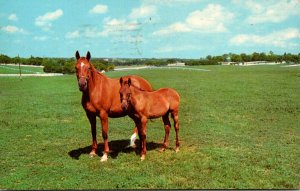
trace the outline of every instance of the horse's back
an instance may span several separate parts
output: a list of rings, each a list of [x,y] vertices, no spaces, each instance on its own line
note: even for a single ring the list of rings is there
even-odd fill
[[[148,81],[141,77],[136,75],[130,75],[125,77],[129,77],[131,80],[131,82],[133,85],[141,90],[146,91],[153,91],[153,89],[151,85]]]
[[[174,99],[179,101],[180,100],[180,96],[179,94],[175,89],[171,88],[161,88],[156,91],[154,92],[156,92],[163,95],[163,96],[167,97],[171,99]]]
[[[162,88],[156,91],[158,92],[158,93],[166,99],[169,104],[169,109],[172,110],[178,110],[180,100],[180,96],[178,92],[175,89],[171,88]]]

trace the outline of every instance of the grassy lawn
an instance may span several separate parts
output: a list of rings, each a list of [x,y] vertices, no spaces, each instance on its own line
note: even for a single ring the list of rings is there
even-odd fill
[[[75,75],[59,77],[34,77],[14,78],[0,77],[0,170],[0,189],[124,189],[129,188],[172,189],[230,189],[296,189],[300,188],[300,130],[299,126],[300,116],[300,67],[284,68],[277,66],[258,66],[248,67],[226,66],[206,66],[201,68],[211,71],[174,70],[142,70],[111,72],[105,74],[111,77],[117,77],[128,74],[136,74],[144,77],[157,89],[161,87],[171,87],[177,89],[181,96],[181,105],[179,114],[181,149],[179,153],[175,153],[175,133],[173,127],[170,133],[170,148],[162,153],[158,151],[164,136],[164,130],[161,118],[148,123],[147,140],[148,151],[146,160],[141,162],[138,154],[133,150],[125,150],[133,129],[133,123],[129,117],[109,120],[109,139],[112,152],[107,163],[100,163],[100,158],[103,147],[99,121],[98,126],[99,156],[91,159],[87,157],[90,150],[91,138],[89,124],[80,103],[81,95],[78,89]]]
[[[8,65],[0,64],[0,74],[19,74],[19,66],[17,65],[13,66],[15,65]],[[44,73],[43,70],[43,68],[39,67],[25,66],[21,66],[21,73],[24,74],[29,74],[40,73]]]

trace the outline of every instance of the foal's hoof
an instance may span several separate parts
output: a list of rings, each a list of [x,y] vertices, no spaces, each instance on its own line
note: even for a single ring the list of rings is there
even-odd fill
[[[126,145],[126,149],[131,148],[135,149],[137,147],[136,144],[131,144],[127,146]]]
[[[163,147],[158,151],[163,152],[167,149],[164,147]]]
[[[104,154],[101,158],[100,162],[101,161],[102,162],[106,162],[108,159],[108,155],[106,154]]]
[[[178,146],[175,150],[176,154],[177,153],[179,152],[179,148]]]
[[[93,150],[91,153],[90,151],[89,158],[92,158],[96,156],[96,154]]]
[[[140,161],[144,161],[145,159],[145,155],[142,155],[140,159],[142,160]]]

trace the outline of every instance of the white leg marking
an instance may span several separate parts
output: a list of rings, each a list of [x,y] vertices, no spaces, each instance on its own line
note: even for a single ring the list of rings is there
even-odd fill
[[[109,159],[108,158],[107,152],[106,154],[105,152],[101,158],[101,162],[105,162]]]
[[[132,134],[132,135],[130,139],[130,145],[128,146],[135,148],[136,147],[135,142],[137,135],[137,133],[136,133]]]
[[[90,158],[92,158],[96,156],[96,152],[95,151],[91,151],[89,155]]]

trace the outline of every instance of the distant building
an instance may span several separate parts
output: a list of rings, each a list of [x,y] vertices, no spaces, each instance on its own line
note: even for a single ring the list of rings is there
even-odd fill
[[[177,66],[185,66],[185,63],[181,62],[177,62],[175,63],[169,64],[166,66],[172,66],[170,67]]]

